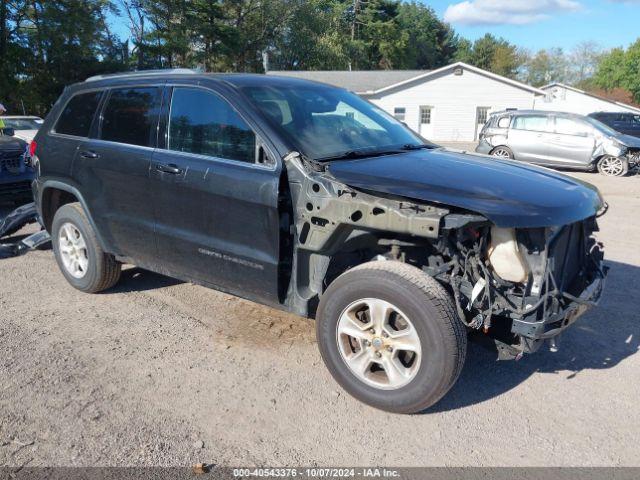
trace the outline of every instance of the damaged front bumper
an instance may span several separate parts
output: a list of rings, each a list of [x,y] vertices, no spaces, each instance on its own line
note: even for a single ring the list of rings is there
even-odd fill
[[[583,292],[577,297],[573,297],[565,307],[554,313],[546,315],[540,320],[535,320],[536,315],[534,314],[520,318],[513,318],[512,333],[524,337],[534,340],[550,339],[560,334],[591,308],[598,304],[603,292],[607,270],[607,267],[602,266],[597,278],[585,288]],[[566,298],[567,294],[560,294]],[[543,306],[538,307],[542,310]]]

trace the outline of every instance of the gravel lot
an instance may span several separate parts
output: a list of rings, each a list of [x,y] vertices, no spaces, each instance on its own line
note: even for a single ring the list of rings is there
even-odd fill
[[[471,344],[462,376],[448,396],[429,412],[412,416],[392,415],[369,408],[343,393],[325,370],[315,344],[313,323],[266,307],[134,268],[127,268],[117,289],[100,295],[85,295],[68,286],[59,272],[50,251],[37,251],[20,258],[0,260],[0,464],[7,466],[186,465],[202,462],[234,466],[245,465],[536,466],[637,466],[640,417],[640,312],[637,301],[640,278],[640,176],[609,179],[593,174],[576,175],[599,186],[612,208],[601,221],[601,238],[606,244],[610,276],[602,307],[590,312],[563,336],[558,354],[544,350],[519,362],[496,362],[490,352]]]

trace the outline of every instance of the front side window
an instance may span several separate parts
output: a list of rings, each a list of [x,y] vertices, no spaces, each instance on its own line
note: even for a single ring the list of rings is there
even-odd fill
[[[399,121],[404,122],[406,117],[406,108],[402,107],[398,107],[394,108],[394,117]]]
[[[251,163],[255,162],[255,152],[256,138],[253,132],[235,110],[223,99],[214,93],[194,88],[175,88],[173,92],[169,125],[168,148],[170,150]]]
[[[424,144],[423,140],[382,109],[343,89],[320,85],[312,85],[267,84],[263,82],[259,84],[250,84],[242,87],[242,91],[267,121],[297,150],[309,158],[319,160],[329,160],[354,151],[363,153],[396,150],[406,145]]]
[[[140,146],[153,146],[152,133],[155,129],[157,119],[160,96],[160,89],[156,87],[137,87],[135,88],[125,88],[112,90],[104,110],[101,133],[101,139],[126,144]]]
[[[69,135],[81,137],[87,137],[89,133],[94,116],[102,94],[101,90],[74,95],[66,105],[59,117],[53,131],[59,134]]]
[[[572,119],[568,118],[556,117],[555,122],[555,132],[559,134],[581,136],[587,136],[590,130],[588,126],[582,122]]]
[[[513,129],[524,130],[542,132],[548,132],[552,131],[549,125],[549,121],[548,117],[544,116],[538,116],[533,115],[529,116],[519,116],[514,120]]]

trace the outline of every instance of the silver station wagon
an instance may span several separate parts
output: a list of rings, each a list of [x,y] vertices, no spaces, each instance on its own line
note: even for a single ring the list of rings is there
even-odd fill
[[[509,158],[545,166],[591,171],[596,170],[605,175],[616,176],[626,175],[629,170],[640,163],[640,138],[622,134],[593,118],[576,114],[530,110],[496,112],[491,115],[481,131],[476,152],[503,158]]]

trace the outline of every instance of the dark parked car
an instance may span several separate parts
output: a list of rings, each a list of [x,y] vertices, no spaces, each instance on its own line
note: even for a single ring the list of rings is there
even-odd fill
[[[636,137],[640,137],[640,114],[620,112],[597,112],[589,114],[589,116],[607,125],[618,132]]]
[[[27,152],[27,144],[21,139],[14,137],[14,131],[9,128],[5,128],[3,132],[0,132],[0,202],[11,201],[17,204],[31,198],[31,183],[34,177],[34,171],[25,163],[25,156]]]
[[[437,402],[455,383],[465,359],[468,331],[476,331],[495,341],[503,358],[519,358],[560,333],[601,297],[604,275],[601,246],[595,239],[596,217],[605,205],[596,187],[546,170],[502,160],[450,152],[427,143],[385,112],[346,90],[303,80],[256,75],[214,75],[165,71],[97,77],[66,89],[36,136],[35,162],[39,173],[33,188],[44,225],[51,232],[56,260],[67,282],[83,292],[97,292],[112,287],[119,279],[122,263],[129,263],[316,319],[318,344],[324,361],[336,380],[351,394],[369,404],[392,412],[417,412]]]
[[[496,112],[492,114],[481,131],[476,152],[503,158],[509,158],[545,166],[591,171],[596,169],[602,174],[612,176],[623,176],[640,161],[640,139],[619,133],[594,118],[570,113],[529,110]]]

